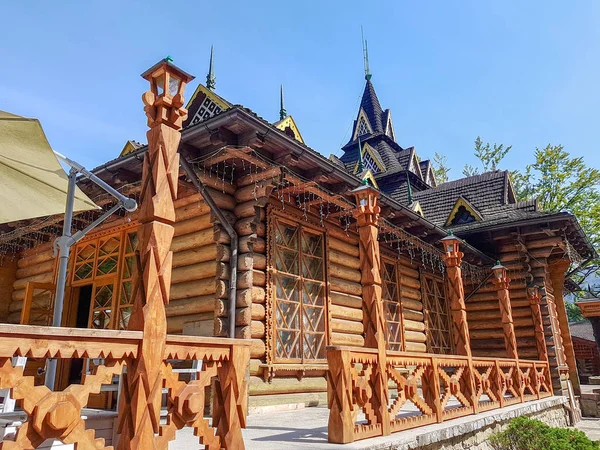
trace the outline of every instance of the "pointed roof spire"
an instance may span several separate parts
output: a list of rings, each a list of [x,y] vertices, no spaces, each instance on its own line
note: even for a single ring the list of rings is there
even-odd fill
[[[408,203],[409,205],[413,203],[413,197],[412,188],[409,175],[408,174],[408,170],[406,171],[407,179],[407,186],[408,192],[407,190],[408,198]]]
[[[371,79],[372,75],[370,71],[369,65],[368,48],[367,42],[364,38],[363,28],[361,24],[361,34],[363,49],[364,66],[365,76],[365,80],[369,81]]]
[[[214,72],[214,58],[213,45],[211,45],[210,61],[209,66],[209,71],[206,78],[206,87],[211,91],[215,89],[216,83],[216,78]]]
[[[280,88],[280,109],[279,113],[280,117],[280,120],[283,120],[286,116],[287,118],[287,112],[284,105],[284,95],[283,86],[281,83]]]

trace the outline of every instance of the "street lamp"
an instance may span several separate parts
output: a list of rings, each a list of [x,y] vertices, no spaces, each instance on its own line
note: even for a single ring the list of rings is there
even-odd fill
[[[495,266],[491,267],[496,281],[499,282],[505,281],[507,277],[507,271],[505,267],[499,262],[501,261],[497,261]]]

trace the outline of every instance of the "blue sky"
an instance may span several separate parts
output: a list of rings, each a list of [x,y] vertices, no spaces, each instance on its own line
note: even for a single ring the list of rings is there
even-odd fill
[[[573,155],[584,156],[589,164],[600,168],[598,108],[600,103],[600,2],[593,0],[566,1],[371,1],[246,2],[65,1],[57,2],[32,1],[10,2],[4,5],[0,54],[3,70],[0,79],[0,109],[40,119],[53,147],[91,168],[117,156],[127,138],[145,142],[146,124],[140,97],[147,85],[138,75],[165,55],[171,55],[177,65],[198,77],[188,90],[188,97],[206,74],[210,45],[215,44],[217,92],[232,102],[243,104],[270,121],[278,120],[279,83],[284,83],[287,109],[295,118],[308,145],[324,154],[340,154],[340,146],[346,142],[364,84],[360,32],[362,24],[369,44],[372,79],[383,108],[391,108],[397,139],[403,147],[414,145],[422,158],[432,157],[435,150],[448,156],[456,178],[465,163],[474,164],[473,141],[480,134],[484,140],[514,145],[503,166],[513,169],[532,161],[534,148],[551,143],[564,145]]]

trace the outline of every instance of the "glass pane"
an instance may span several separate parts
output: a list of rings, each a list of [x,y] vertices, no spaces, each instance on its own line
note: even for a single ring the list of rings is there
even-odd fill
[[[320,333],[304,333],[303,352],[303,357],[310,360],[319,359],[324,359],[325,357],[324,334]]]
[[[127,234],[127,240],[126,253],[133,253],[138,247],[138,239],[137,232],[132,232]]]
[[[323,306],[324,300],[324,294],[323,290],[324,286],[322,283],[318,283],[314,282],[304,281],[303,286],[303,295],[302,297],[303,305]]]
[[[109,315],[104,311],[95,311],[92,316],[92,322],[91,327],[97,329],[108,329],[110,325],[110,319]]]
[[[135,263],[135,256],[129,256],[125,258],[125,262],[123,270],[123,274],[122,276],[124,279],[133,277],[134,273]]]
[[[101,244],[99,252],[99,256],[107,255],[118,252],[120,243],[118,236],[113,236],[104,241],[101,241]]]
[[[110,257],[103,260],[99,260],[98,267],[96,272],[97,276],[105,275],[111,273],[116,272],[117,268],[117,257]]]
[[[77,261],[82,261],[94,258],[95,256],[96,249],[95,244],[86,244],[78,250],[77,255]]]
[[[306,254],[315,256],[322,257],[322,235],[318,235],[304,232],[302,242],[302,252]]]
[[[127,329],[132,310],[132,306],[129,306],[124,308],[120,308],[119,313],[119,319],[118,328],[121,329]]]
[[[113,292],[113,285],[106,285],[97,288],[96,293],[94,299],[94,303],[93,307],[94,309],[107,307],[111,305]]]
[[[300,351],[298,343],[299,332],[295,331],[278,331],[276,341],[276,356],[281,358],[285,358],[296,359],[300,358]]]
[[[292,274],[298,274],[298,252],[279,247],[276,251],[276,255],[275,268],[280,271]]]
[[[127,305],[133,303],[132,292],[132,283],[131,281],[127,281],[122,283],[121,295],[119,301],[120,305]]]
[[[278,221],[276,227],[275,240],[277,245],[285,246],[292,249],[298,249],[296,235],[297,231],[297,227],[291,225],[283,224]]]
[[[279,299],[283,299],[295,302],[299,302],[298,283],[298,279],[294,277],[278,274],[275,276],[276,286],[276,297]]]
[[[303,271],[302,275],[306,278],[316,280],[323,280],[323,274],[322,259],[310,256],[303,255]]]
[[[299,308],[299,304],[281,301],[279,301],[277,305],[276,314],[276,323],[278,328],[287,329],[299,329],[299,317],[298,312]]]
[[[74,274],[75,280],[82,280],[91,277],[93,268],[93,262],[89,263],[84,263],[76,268],[75,275]]]

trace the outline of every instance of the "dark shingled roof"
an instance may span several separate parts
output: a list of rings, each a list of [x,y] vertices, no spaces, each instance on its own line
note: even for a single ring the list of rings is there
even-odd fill
[[[494,171],[441,184],[434,188],[415,193],[414,198],[418,200],[424,212],[425,217],[440,226],[444,225],[458,198],[462,196],[472,204],[482,215],[484,220],[490,216],[505,212],[502,207],[507,205],[512,197],[512,188],[508,180],[508,171]],[[514,205],[510,207],[514,209]]]
[[[365,112],[370,123],[373,128],[374,133],[383,133],[385,124],[382,120],[383,111],[376,94],[373,85],[370,80],[367,80],[360,106]],[[359,125],[356,123],[355,127]],[[354,129],[353,134],[354,136]]]
[[[593,333],[593,329],[592,325],[588,320],[584,320],[579,322],[569,323],[569,328],[572,336],[575,337],[594,342],[595,338]]]

